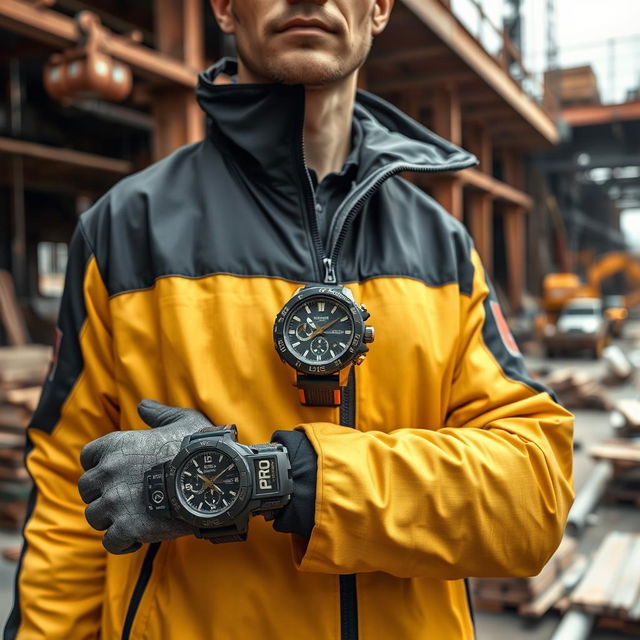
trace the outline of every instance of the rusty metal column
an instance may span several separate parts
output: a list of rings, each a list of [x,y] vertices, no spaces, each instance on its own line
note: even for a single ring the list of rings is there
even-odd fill
[[[455,144],[461,144],[462,138],[462,125],[459,92],[457,88],[443,87],[434,92],[432,108],[433,112],[433,119],[432,126],[435,132],[439,135]],[[457,219],[462,220],[463,212],[462,183],[457,179],[450,176],[444,176],[436,179],[433,190],[433,197]]]
[[[493,203],[491,195],[480,191],[474,191],[469,197],[470,215],[469,230],[481,259],[486,270],[489,275],[493,277]]]
[[[27,251],[24,176],[24,164],[22,156],[17,155],[11,158],[11,190],[12,212],[11,220],[12,230],[11,255],[11,267],[16,293],[19,298],[26,298],[29,293]],[[10,113],[10,126],[12,135],[19,139],[22,133],[22,85],[20,75],[20,64],[17,58],[11,58],[9,66],[9,91]]]
[[[203,11],[201,0],[155,0],[154,4],[155,34],[157,47],[160,52],[177,59],[193,69],[194,75],[201,70],[204,63]],[[154,92],[153,103],[155,122],[153,146],[154,152],[154,161],[160,159],[179,147],[202,139],[204,135],[204,115],[197,104],[193,90],[172,86],[160,88]]]
[[[493,149],[491,137],[485,124],[475,122],[471,124],[468,131],[467,140],[467,149],[476,155],[480,163],[478,168],[486,174],[493,176]]]
[[[522,207],[514,204],[510,204],[505,208],[504,217],[504,229],[507,258],[507,283],[509,300],[512,312],[518,311],[522,305],[526,272],[526,247],[525,240],[527,211]],[[505,182],[521,190],[525,184],[524,164],[520,151],[508,148],[504,150],[503,162]]]
[[[525,219],[526,213],[524,209],[517,205],[507,205],[504,215],[504,222],[505,240],[507,256],[508,290],[509,299],[512,312],[518,311],[522,305],[522,301],[524,290],[526,257],[525,234]]]

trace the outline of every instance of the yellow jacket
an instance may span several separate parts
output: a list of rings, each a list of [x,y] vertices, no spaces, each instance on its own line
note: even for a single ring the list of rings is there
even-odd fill
[[[198,96],[210,123],[208,138],[121,182],[84,214],[73,239],[59,325],[59,351],[29,431],[27,464],[35,484],[27,522],[15,604],[4,639],[244,640],[248,638],[324,640],[358,635],[359,639],[466,640],[474,637],[464,580],[467,576],[527,576],[537,574],[560,542],[572,495],[572,416],[527,376],[521,357],[513,348],[479,260],[464,228],[425,194],[397,174],[402,170],[437,171],[473,165],[474,157],[440,139],[377,98],[360,92],[355,113],[364,130],[357,180],[338,213],[328,257],[318,243],[301,144],[303,93],[301,87],[213,85],[210,78],[219,68],[201,76]],[[251,522],[248,543],[217,545],[188,536],[118,557],[105,553],[99,533],[88,526],[76,485],[81,472],[79,453],[84,444],[112,430],[145,428],[135,409],[143,397],[200,410],[216,424],[237,423],[242,443],[268,442],[274,430],[299,428],[307,435],[318,456],[315,525],[309,540],[279,533],[258,517]],[[341,426],[337,409],[303,407],[271,340],[274,316],[302,283],[324,280],[328,258],[335,273],[369,309],[377,335],[366,362],[356,372],[356,429]],[[354,608],[341,607],[341,574],[355,574]]]

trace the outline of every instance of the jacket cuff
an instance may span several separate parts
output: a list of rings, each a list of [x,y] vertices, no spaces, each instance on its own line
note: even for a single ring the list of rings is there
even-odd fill
[[[274,433],[271,440],[286,447],[290,460],[292,477],[294,485],[293,494],[290,503],[280,511],[274,521],[273,526],[275,530],[284,533],[293,533],[309,540],[315,521],[316,482],[317,472],[317,454],[303,431],[286,431],[282,430]]]

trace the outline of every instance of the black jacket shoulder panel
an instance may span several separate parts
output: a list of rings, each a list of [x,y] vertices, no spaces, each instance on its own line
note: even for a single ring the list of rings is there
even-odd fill
[[[315,216],[309,179],[305,167],[302,130],[304,119],[304,88],[296,85],[215,85],[215,74],[221,70],[232,73],[235,66],[225,61],[200,77],[197,96],[208,117],[209,132],[204,141],[181,148],[154,165],[119,182],[82,217],[109,295],[148,288],[160,277],[172,275],[193,278],[216,274],[279,278],[299,283],[320,281],[325,269],[322,242],[312,234]],[[475,164],[474,156],[447,142],[376,96],[359,92],[354,113],[364,132],[358,151],[359,169],[351,190],[339,208],[330,242],[339,278],[343,281],[360,281],[380,275],[417,278],[432,286],[458,282],[462,292],[471,292],[470,242],[463,228],[425,193],[396,175],[405,169],[447,171]],[[352,219],[338,257],[333,251],[343,242],[342,222]],[[361,200],[367,204],[354,216]]]
[[[156,279],[170,274],[195,278],[217,273],[226,273],[242,276],[278,277],[303,282],[312,270],[312,251],[300,213],[301,203],[296,186],[278,188],[252,179],[242,172],[208,140],[182,148],[150,167],[120,182],[81,217],[94,246],[98,265],[110,295],[151,287]]]
[[[470,295],[473,288],[474,267],[471,261],[472,242],[464,226],[427,194],[404,178],[397,176],[386,181],[355,220],[345,241],[341,266],[341,275],[344,282],[361,281],[372,277],[391,276],[409,277],[420,280],[429,286],[436,287],[458,282],[461,293]]]

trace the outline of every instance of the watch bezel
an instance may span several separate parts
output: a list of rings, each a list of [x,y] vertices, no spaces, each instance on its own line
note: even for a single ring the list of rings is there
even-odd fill
[[[304,288],[290,299],[276,316],[273,331],[274,344],[281,359],[295,370],[308,375],[329,375],[348,367],[366,347],[364,343],[365,321],[359,306],[339,289],[325,286],[309,286]],[[301,304],[314,298],[333,298],[347,308],[353,322],[353,332],[351,341],[342,356],[326,363],[315,365],[302,361],[299,356],[291,351],[285,338],[285,327],[292,312]]]
[[[226,524],[238,517],[245,509],[251,498],[252,482],[252,476],[247,461],[234,445],[219,437],[215,438],[203,438],[190,443],[183,447],[172,461],[168,463],[167,474],[167,492],[170,505],[182,520],[198,528],[209,528],[218,527]],[[205,451],[218,451],[228,456],[237,467],[240,479],[237,498],[230,506],[223,511],[210,516],[203,515],[197,515],[185,507],[180,497],[180,491],[178,484],[180,473],[185,464],[193,455]]]

